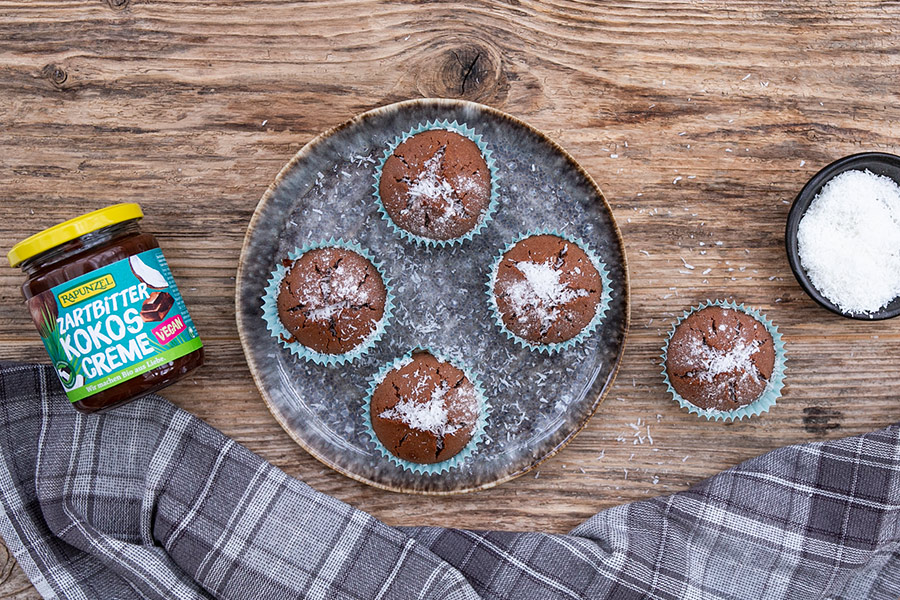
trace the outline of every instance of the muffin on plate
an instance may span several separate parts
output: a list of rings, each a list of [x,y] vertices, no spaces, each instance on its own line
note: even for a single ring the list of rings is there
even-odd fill
[[[294,251],[278,265],[269,282],[263,301],[263,313],[269,329],[292,352],[319,363],[334,364],[351,360],[365,351],[381,336],[391,311],[391,298],[386,279],[371,257],[360,246],[332,240]]]
[[[576,242],[553,232],[525,236],[506,248],[492,269],[488,287],[489,298],[502,330],[533,348],[561,349],[562,345],[589,333],[597,325],[609,302],[609,282],[602,263],[590,254],[583,242]]]
[[[386,298],[386,287],[376,268],[368,259],[350,249],[333,247],[310,250],[292,262],[281,282],[277,301],[279,318],[297,342],[318,352],[330,354],[342,354],[358,346],[373,332],[384,313]]]
[[[470,454],[482,427],[484,416],[483,396],[476,382],[462,369],[425,351],[416,351],[389,365],[378,374],[373,382],[368,403],[368,418],[377,441],[392,456],[399,460],[399,464],[412,463],[423,465],[446,464],[466,450],[465,455]]]
[[[465,240],[486,224],[495,204],[493,161],[486,158],[483,146],[463,133],[465,129],[435,127],[419,131],[399,141],[389,152],[376,174],[376,195],[380,202],[383,213],[397,231],[416,242],[436,245]]]

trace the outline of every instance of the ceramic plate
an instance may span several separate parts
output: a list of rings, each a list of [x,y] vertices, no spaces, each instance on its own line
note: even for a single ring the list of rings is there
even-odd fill
[[[564,150],[525,123],[488,107],[460,100],[412,100],[369,111],[311,141],[284,167],[258,204],[245,237],[236,283],[237,322],[244,351],[257,386],[274,417],[297,442],[318,460],[349,477],[385,489],[410,493],[449,494],[486,488],[521,475],[562,448],[588,422],[613,380],[622,354],[629,318],[627,268],[622,240],[610,209],[594,181]],[[295,357],[270,334],[262,317],[261,296],[275,265],[296,247],[333,237],[358,242],[382,262],[395,296],[394,317],[381,341],[363,358],[339,367],[320,366]],[[460,246],[427,249],[399,238],[379,214],[372,193],[374,167],[389,142],[422,122],[445,119],[467,124],[482,135],[497,162],[500,204],[494,219],[480,234]],[[417,475],[385,461],[367,437],[361,408],[370,380],[380,366],[416,347],[427,347],[462,362],[479,375],[492,409],[482,443],[463,465],[440,475]],[[493,322],[485,293],[489,267],[501,248],[521,233],[536,229],[555,230],[585,241],[606,265],[612,283],[610,309],[594,334],[576,347],[552,356],[534,352],[510,342]]]

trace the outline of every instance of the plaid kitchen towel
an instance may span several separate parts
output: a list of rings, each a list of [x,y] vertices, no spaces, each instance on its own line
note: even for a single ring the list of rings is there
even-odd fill
[[[393,528],[290,477],[194,417],[155,395],[101,416],[82,416],[72,410],[49,367],[4,363],[0,371],[0,534],[44,598],[101,600],[225,598],[232,599],[450,600],[659,599],[898,599],[900,585],[900,426],[848,439],[783,448],[744,463],[680,493],[617,507],[597,514],[567,535],[452,530],[436,528]]]

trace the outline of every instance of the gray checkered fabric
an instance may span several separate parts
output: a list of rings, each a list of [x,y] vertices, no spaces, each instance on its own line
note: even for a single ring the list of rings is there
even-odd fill
[[[675,599],[890,599],[900,598],[900,429],[896,426],[855,438],[783,448],[747,462],[683,492],[602,511],[567,535],[465,531],[434,528],[394,529],[293,479],[189,414],[156,395],[101,416],[81,416],[70,408],[50,368],[8,363],[0,366],[0,534],[44,598],[100,600],[226,598],[231,599],[434,600]]]

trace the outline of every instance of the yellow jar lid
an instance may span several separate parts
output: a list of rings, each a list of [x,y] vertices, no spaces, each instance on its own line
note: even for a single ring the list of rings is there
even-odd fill
[[[29,237],[13,246],[7,255],[10,264],[13,268],[26,260],[53,248],[75,239],[83,235],[111,225],[144,217],[139,205],[135,203],[121,203],[91,212],[58,224]]]

